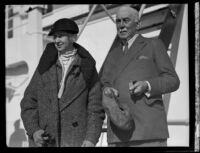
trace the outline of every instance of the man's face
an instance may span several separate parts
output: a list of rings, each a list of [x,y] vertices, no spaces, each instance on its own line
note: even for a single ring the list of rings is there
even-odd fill
[[[70,34],[69,34],[65,32],[55,32],[55,34],[53,34],[53,37],[55,46],[59,52],[64,52],[70,49],[71,49],[73,42],[71,38],[70,40]]]
[[[127,7],[125,8],[126,7],[122,8],[118,11],[116,18],[116,21],[117,33],[120,38],[124,40],[128,40],[135,34],[137,25],[138,18],[137,13],[138,13],[137,11],[132,9],[132,8]]]

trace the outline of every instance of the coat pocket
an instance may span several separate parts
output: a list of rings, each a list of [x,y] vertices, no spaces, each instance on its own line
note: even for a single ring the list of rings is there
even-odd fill
[[[164,110],[164,106],[163,101],[161,97],[151,98],[148,99],[145,95],[144,97],[145,101],[145,105],[146,103],[149,107],[153,107],[161,110]]]

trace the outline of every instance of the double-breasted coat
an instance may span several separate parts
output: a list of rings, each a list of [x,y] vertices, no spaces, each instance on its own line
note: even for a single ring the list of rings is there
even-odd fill
[[[89,52],[79,45],[75,43],[74,45],[77,49],[77,54],[75,59],[69,67],[65,82],[65,89],[61,98],[59,100],[57,95],[58,93],[62,70],[58,63],[57,51],[53,43],[47,44],[47,46],[41,58],[37,68],[28,86],[25,91],[24,96],[21,102],[21,115],[25,129],[29,138],[29,143],[31,147],[35,146],[33,139],[33,134],[36,130],[43,129],[49,133],[52,141],[50,142],[49,146],[63,147],[72,146],[70,147],[80,146],[84,140],[88,140],[95,144],[97,143],[101,133],[103,121],[105,116],[104,111],[102,107],[100,82],[98,76],[95,66],[95,62]]]
[[[108,143],[123,142],[141,140],[165,139],[169,137],[167,125],[167,120],[166,113],[164,107],[162,98],[162,94],[172,92],[178,89],[180,81],[169,57],[162,41],[158,39],[152,38],[145,38],[139,35],[133,43],[126,54],[124,56],[119,42],[113,47],[108,55],[103,68],[101,80],[104,87],[109,86],[114,88],[119,91],[119,97],[117,97],[118,102],[123,105],[129,107],[133,123],[133,127],[129,130],[121,130],[114,125],[110,120],[108,115],[108,131],[107,136]],[[148,98],[144,93],[140,96],[136,97],[130,95],[129,88],[129,82],[132,81],[148,81],[151,87],[150,96]]]

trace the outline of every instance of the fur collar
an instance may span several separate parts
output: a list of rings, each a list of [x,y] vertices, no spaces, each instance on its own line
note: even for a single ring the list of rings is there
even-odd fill
[[[49,69],[52,65],[56,63],[58,56],[58,52],[55,46],[54,47],[54,43],[48,43],[41,57],[39,62],[38,67],[37,67],[40,74],[41,75]],[[80,45],[76,43],[74,43],[75,48],[77,48],[77,52],[82,59],[81,66],[84,69],[90,69],[92,65],[93,66],[94,66],[96,62],[95,61],[88,51]]]

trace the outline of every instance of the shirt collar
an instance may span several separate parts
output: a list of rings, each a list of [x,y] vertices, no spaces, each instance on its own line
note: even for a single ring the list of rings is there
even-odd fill
[[[130,47],[136,39],[138,35],[139,34],[135,34],[132,38],[128,40],[128,48],[130,48]]]
[[[58,53],[58,57],[62,56],[69,57],[73,56],[77,53],[77,49],[75,47],[73,50],[69,51],[67,51],[63,54],[62,55],[59,51]]]
[[[126,44],[128,41],[128,48],[130,48],[134,41],[135,41],[139,34],[135,34],[132,38],[127,41]],[[123,47],[126,45],[122,43]]]
[[[72,63],[72,64],[78,66],[81,64],[81,59],[79,55],[77,54],[74,55],[74,59]],[[62,67],[61,63],[60,62],[59,57],[56,62],[56,64],[58,67]]]

